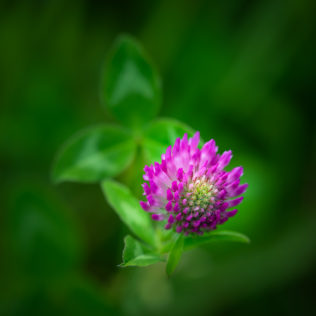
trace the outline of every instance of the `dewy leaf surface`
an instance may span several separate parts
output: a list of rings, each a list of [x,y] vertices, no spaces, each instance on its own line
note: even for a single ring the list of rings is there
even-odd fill
[[[161,102],[161,93],[159,77],[140,44],[135,40],[129,36],[121,36],[115,44],[111,53],[103,75],[103,80],[102,95],[106,107],[117,120],[127,125],[137,128],[152,119],[157,115]]]
[[[139,202],[132,194],[127,187],[115,181],[111,180],[104,180],[101,185],[106,198],[109,203],[116,212],[122,221],[130,228],[133,233],[146,242],[154,247],[156,245],[156,241],[155,232],[149,215],[140,207]]]
[[[83,131],[72,137],[63,147],[57,158],[53,168],[53,179],[57,182],[67,181],[90,182],[100,181],[105,178],[115,176],[124,170],[133,160],[136,146],[134,141],[130,136],[129,132],[118,126],[103,125],[91,128]]]

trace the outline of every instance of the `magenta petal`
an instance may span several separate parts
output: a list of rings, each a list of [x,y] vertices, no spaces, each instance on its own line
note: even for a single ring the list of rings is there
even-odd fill
[[[172,184],[172,189],[174,192],[178,190],[178,188],[177,181],[173,181]]]
[[[176,220],[179,221],[181,220],[182,216],[181,212],[180,214],[179,212],[176,217]]]
[[[248,187],[248,184],[244,184],[240,186],[236,189],[235,193],[235,197],[236,196],[240,195],[244,193]]]
[[[226,195],[227,191],[226,193],[226,190],[223,189],[223,191],[222,189],[218,195],[218,198],[221,199],[223,199]]]
[[[172,226],[172,224],[168,223],[165,225],[165,229],[167,229],[167,230],[171,228]]]
[[[240,204],[244,198],[245,197],[239,197],[239,198],[232,200],[228,201],[228,205],[230,205],[227,207],[232,207],[236,206]]]
[[[173,199],[173,194],[170,188],[168,188],[167,191],[167,199],[168,201],[172,201]]]
[[[178,185],[178,192],[181,193],[183,189],[183,184],[181,181]]]
[[[177,212],[180,210],[179,204],[176,202],[174,205],[174,211]]]
[[[146,183],[145,182],[142,186],[144,190],[145,194],[145,195],[149,195],[151,192],[151,190],[148,184]]]
[[[179,168],[177,172],[177,179],[181,182],[183,179],[184,171],[183,173],[183,168]]]
[[[226,214],[228,217],[231,217],[235,215],[238,211],[239,210],[235,209],[231,211],[227,211]]]
[[[222,211],[224,211],[229,207],[229,203],[228,202],[224,202],[220,207],[221,212]]]
[[[166,211],[169,212],[172,210],[173,206],[171,201],[169,201],[165,206]]]
[[[166,174],[167,172],[167,165],[165,160],[163,159],[161,163],[161,168]]]
[[[152,214],[152,219],[156,221],[160,221],[164,219],[164,216],[161,214]]]
[[[219,168],[222,169],[228,165],[232,157],[232,153],[230,149],[229,151],[225,151],[219,159],[218,164],[219,162]]]
[[[181,144],[181,150],[183,151],[187,150],[188,146],[188,137],[187,133],[185,133],[182,139]]]
[[[243,168],[241,167],[237,167],[235,168],[229,172],[227,180],[228,182],[232,182],[240,178],[243,174]]]
[[[168,219],[168,223],[172,224],[174,222],[174,218],[172,214],[171,213]]]
[[[193,217],[194,216],[190,215],[186,217],[186,221],[191,221]]]
[[[200,138],[200,134],[198,130],[194,135],[189,141],[189,143],[191,147],[192,148],[196,148],[198,145]]]
[[[188,228],[189,227],[189,223],[187,222],[185,222],[181,225],[185,228]]]
[[[189,139],[186,133],[181,139],[177,138],[173,146],[169,146],[161,156],[161,163],[156,162],[144,168],[145,173],[143,177],[146,182],[142,185],[147,202],[141,201],[140,204],[143,209],[152,213],[152,220],[166,220],[166,229],[173,229],[186,235],[191,233],[201,235],[206,232],[216,229],[218,225],[222,224],[236,214],[237,210],[227,211],[228,208],[237,206],[244,198],[240,196],[248,188],[247,184],[240,185],[240,178],[243,173],[243,167],[238,167],[226,172],[224,168],[229,164],[233,153],[229,150],[220,155],[214,140],[207,141],[201,149],[198,148],[200,137],[199,132],[196,132],[193,137]]]
[[[180,198],[178,191],[177,190],[174,194],[174,197],[175,201],[178,201]]]
[[[178,233],[180,233],[182,231],[182,227],[181,226],[177,226],[176,231]]]
[[[152,195],[148,195],[147,198],[150,205],[153,206],[155,204],[155,200],[153,196]]]
[[[150,207],[149,204],[143,201],[140,201],[140,206],[146,211],[148,211]]]

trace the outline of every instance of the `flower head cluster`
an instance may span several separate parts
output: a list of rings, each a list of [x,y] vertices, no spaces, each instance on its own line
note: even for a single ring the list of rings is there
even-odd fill
[[[228,209],[240,204],[244,197],[237,197],[246,191],[248,184],[240,185],[240,178],[243,173],[243,167],[237,167],[228,172],[223,170],[229,163],[232,157],[231,151],[226,151],[221,155],[217,153],[218,148],[213,139],[204,144],[201,150],[197,147],[200,139],[199,131],[189,140],[186,133],[182,139],[176,139],[174,146],[169,146],[163,156],[160,164],[156,162],[150,166],[145,166],[144,180],[149,182],[143,183],[144,195],[148,198],[146,202],[140,201],[143,210],[152,213],[152,220],[166,220],[165,229],[175,228],[177,232],[202,234],[207,231],[214,230],[218,224],[222,224],[237,213],[236,209],[228,211]]]

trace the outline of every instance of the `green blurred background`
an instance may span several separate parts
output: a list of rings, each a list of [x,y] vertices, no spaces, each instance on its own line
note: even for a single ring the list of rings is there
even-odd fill
[[[86,1],[2,1],[0,5],[0,78],[1,113],[0,122],[1,201],[0,254],[0,315],[267,315],[301,315],[315,312],[316,219],[314,198],[315,180],[315,57],[315,2],[304,0],[236,1]],[[204,139],[215,138],[221,150],[232,149],[234,154],[233,165],[243,165],[249,188],[237,216],[225,224],[225,228],[240,231],[251,237],[250,246],[218,243],[186,253],[174,276],[169,281],[165,276],[163,263],[147,268],[119,268],[124,235],[127,231],[103,198],[99,185],[68,184],[52,185],[50,171],[55,153],[66,139],[80,129],[111,120],[101,107],[99,95],[101,67],[114,39],[124,31],[138,38],[154,61],[162,77],[164,100],[160,115],[179,119],[200,131]]]

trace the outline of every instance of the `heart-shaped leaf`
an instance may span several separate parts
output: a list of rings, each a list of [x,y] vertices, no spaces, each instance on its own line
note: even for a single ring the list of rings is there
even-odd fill
[[[67,181],[90,182],[100,181],[105,178],[114,176],[122,172],[132,161],[134,157],[136,145],[129,132],[118,126],[103,125],[87,129],[75,135],[64,145],[55,162],[52,174],[54,181],[59,182]]]
[[[125,246],[124,245],[123,256],[123,263],[119,266],[123,267],[132,266],[140,266],[142,267],[150,265],[159,262],[163,261],[163,260],[160,256],[160,255],[152,252],[142,244],[131,236],[127,235],[124,240]]]
[[[103,77],[103,81],[102,94],[105,104],[108,109],[116,119],[123,123],[137,128],[152,119],[157,115],[161,102],[161,92],[160,81],[156,72],[143,49],[132,37],[124,35],[120,37],[114,46],[104,72]]]
[[[106,198],[109,203],[113,208],[119,216],[122,221],[130,228],[133,233],[146,242],[150,245],[155,246],[156,242],[155,232],[150,217],[140,206],[139,202],[132,194],[127,187],[115,181],[111,180],[104,180],[101,185]]]
[[[231,231],[226,231],[222,230],[224,231],[215,231],[207,233],[201,236],[195,235],[197,236],[189,236],[185,237],[184,244],[184,250],[188,250],[204,244],[210,243],[216,241],[227,241],[231,242],[248,243],[250,242],[249,238],[245,235],[237,232]]]

